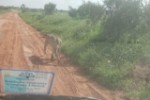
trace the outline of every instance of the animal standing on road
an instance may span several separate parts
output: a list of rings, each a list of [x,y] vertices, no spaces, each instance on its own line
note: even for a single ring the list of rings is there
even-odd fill
[[[60,49],[62,40],[57,36],[56,36],[52,34],[49,34],[44,36],[45,38],[44,48],[44,52],[46,55],[47,46],[50,45],[52,50],[52,53],[50,59],[53,60],[58,60],[60,63]]]

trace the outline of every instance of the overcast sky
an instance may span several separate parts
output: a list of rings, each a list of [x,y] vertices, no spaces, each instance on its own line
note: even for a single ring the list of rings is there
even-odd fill
[[[4,0],[0,0],[0,5],[9,6],[15,6],[20,7],[21,4],[25,4],[27,7],[34,8],[43,8],[45,4],[51,2],[56,4],[58,9],[62,9],[67,10],[68,8],[68,6],[73,6],[71,7],[76,8],[81,5],[83,0]],[[85,1],[89,1],[98,3],[99,2],[100,3],[104,0],[84,0]]]

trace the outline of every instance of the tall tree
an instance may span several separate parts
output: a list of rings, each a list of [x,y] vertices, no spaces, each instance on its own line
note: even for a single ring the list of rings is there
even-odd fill
[[[68,12],[71,17],[76,17],[77,15],[77,10],[73,8],[70,6],[69,8],[69,12]]]
[[[23,12],[27,9],[26,8],[25,4],[22,4],[21,7],[20,7],[22,12]]]
[[[147,23],[148,24],[150,25],[150,2],[149,2],[145,5],[144,10],[144,16]]]
[[[104,9],[102,5],[93,3],[91,2],[84,2],[78,9],[78,13],[81,18],[86,18],[90,19],[92,23],[95,23],[99,21],[97,20],[100,20],[104,13]]]
[[[139,0],[105,0],[105,4],[108,14],[107,12],[108,16],[108,19],[105,26],[105,35],[109,36],[109,37],[114,39],[115,40],[119,38],[121,34],[125,32],[125,31],[129,31],[134,28],[135,28],[138,23],[139,23],[139,19],[142,13],[141,5],[141,1]]]
[[[44,8],[45,14],[51,14],[55,11],[56,7],[56,5],[52,3],[47,3],[49,4],[45,4]]]

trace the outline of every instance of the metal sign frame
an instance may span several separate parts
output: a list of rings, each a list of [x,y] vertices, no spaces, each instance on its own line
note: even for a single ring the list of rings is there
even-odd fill
[[[4,81],[0,81],[0,93],[11,94],[9,95],[14,94],[28,94],[41,95],[50,95],[54,81],[55,75],[55,73],[53,72],[39,71],[35,70],[33,71],[29,70],[25,70],[11,69],[0,69],[0,76],[1,80],[4,80],[2,78],[2,71],[19,71],[28,72],[41,73],[45,73],[53,75],[52,76],[52,77],[49,83],[50,83],[48,91],[46,94],[38,93],[20,93],[16,92],[12,93],[2,91],[3,85],[4,85],[3,82]]]

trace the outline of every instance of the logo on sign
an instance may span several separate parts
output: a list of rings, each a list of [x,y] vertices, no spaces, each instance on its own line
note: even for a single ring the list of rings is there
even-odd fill
[[[19,77],[24,78],[30,79],[28,78],[34,78],[35,76],[33,73],[29,72],[23,72],[19,74]]]

